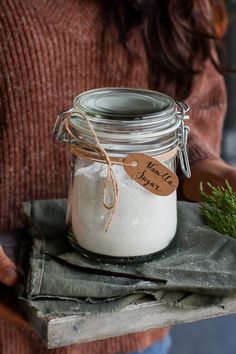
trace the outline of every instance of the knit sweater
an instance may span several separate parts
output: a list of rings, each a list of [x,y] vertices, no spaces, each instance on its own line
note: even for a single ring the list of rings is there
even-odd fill
[[[124,87],[149,88],[148,79],[148,66],[142,37],[138,28],[131,31],[127,45],[132,54],[133,62],[131,66],[127,50],[119,43],[116,28],[110,25],[109,33],[104,37],[104,18],[97,0],[2,0],[0,6],[0,124],[1,128],[0,175],[0,229],[10,229],[22,227],[21,202],[28,200],[66,197],[69,180],[69,156],[64,146],[55,142],[52,137],[52,128],[58,113],[71,107],[73,98],[80,93],[88,89],[113,86]],[[190,161],[192,165],[201,159],[219,157],[222,125],[226,107],[226,99],[223,79],[208,61],[203,73],[196,76],[193,92],[187,101],[191,106],[191,111],[189,149]],[[141,334],[131,335],[58,350],[57,353],[73,353],[100,354],[133,351],[150,345],[153,340],[162,338],[167,330],[156,330]],[[44,349],[34,335],[22,331],[2,322],[0,329],[0,343],[9,343],[4,346],[4,354],[13,353],[9,342],[11,337],[14,342],[14,352],[18,354],[25,353],[43,353]],[[169,94],[167,82],[165,93]]]

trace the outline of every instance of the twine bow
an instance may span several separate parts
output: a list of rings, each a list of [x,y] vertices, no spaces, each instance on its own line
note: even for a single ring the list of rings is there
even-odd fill
[[[112,168],[112,163],[105,149],[104,149],[99,141],[94,129],[88,118],[84,114],[80,112],[73,111],[69,112],[64,121],[64,126],[69,136],[75,140],[80,146],[72,147],[72,152],[83,157],[88,158],[90,154],[94,154],[97,158],[93,157],[95,161],[104,161],[107,165],[107,174],[104,186],[103,193],[103,204],[106,209],[111,210],[111,212],[105,227],[105,232],[107,232],[109,228],[113,218],[115,211],[117,203],[119,191],[118,184],[116,177]],[[70,120],[73,114],[77,114],[85,120],[92,134],[95,141],[95,146],[87,142],[83,142],[81,138],[76,137],[73,133],[70,128]],[[112,191],[112,199],[109,205],[107,201],[107,194],[110,181],[111,181]]]

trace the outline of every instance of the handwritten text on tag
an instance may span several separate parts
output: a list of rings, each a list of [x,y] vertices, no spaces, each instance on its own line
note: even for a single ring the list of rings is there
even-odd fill
[[[147,155],[140,153],[134,153],[127,156],[124,161],[124,168],[128,175],[144,188],[150,192],[162,196],[166,196],[170,194],[176,190],[178,186],[179,181],[177,175],[170,170],[159,161]]]

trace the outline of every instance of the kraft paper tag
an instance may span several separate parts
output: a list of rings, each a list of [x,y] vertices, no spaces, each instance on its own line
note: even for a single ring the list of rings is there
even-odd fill
[[[134,153],[127,156],[124,161],[124,168],[127,174],[139,184],[147,190],[152,193],[156,195],[165,196],[169,195],[177,189],[179,182],[177,175],[157,160],[147,155],[140,153]]]

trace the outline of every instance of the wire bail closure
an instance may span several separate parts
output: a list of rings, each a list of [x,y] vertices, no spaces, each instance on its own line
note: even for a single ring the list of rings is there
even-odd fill
[[[185,114],[189,111],[189,106],[184,102],[182,102],[176,101],[177,105],[180,109],[180,111],[176,113],[181,120],[181,124],[179,130],[179,139],[178,156],[180,160],[180,163],[182,171],[187,178],[191,178],[191,170],[188,155],[187,148],[188,136],[190,129],[189,127],[185,125],[185,120],[189,119],[189,116]]]

